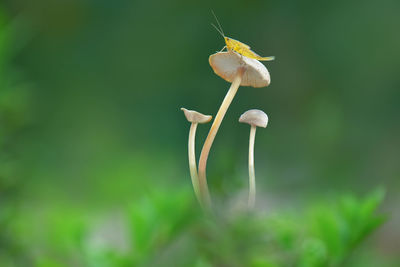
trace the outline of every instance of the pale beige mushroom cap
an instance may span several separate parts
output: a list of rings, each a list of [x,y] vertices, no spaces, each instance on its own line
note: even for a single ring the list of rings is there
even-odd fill
[[[212,118],[212,116],[203,114],[193,110],[190,110],[183,108],[180,109],[183,111],[186,118],[189,122],[194,123],[200,123],[200,124],[209,122]]]
[[[247,123],[251,125],[256,125],[254,126],[261,127],[266,128],[266,127],[268,123],[268,117],[266,113],[260,110],[256,109],[251,109],[242,114],[239,119],[239,122],[243,123]]]
[[[212,68],[216,74],[225,80],[229,82],[233,81],[239,68],[244,66],[246,70],[242,77],[241,86],[262,87],[267,87],[270,83],[270,75],[266,67],[262,63],[257,60],[242,56],[232,50],[227,52],[220,52],[213,54],[209,57],[209,62]]]

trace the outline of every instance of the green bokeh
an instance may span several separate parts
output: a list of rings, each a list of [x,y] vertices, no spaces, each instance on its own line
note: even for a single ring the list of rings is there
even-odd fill
[[[211,151],[207,172],[211,193],[220,207],[228,206],[247,191],[247,151],[249,128],[237,121],[242,112],[252,108],[263,109],[269,116],[269,127],[257,131],[255,159],[259,210],[265,212],[286,214],[309,205],[313,207],[322,199],[329,202],[343,194],[364,195],[379,186],[386,187],[386,198],[381,209],[391,217],[357,253],[359,262],[348,266],[364,266],[387,259],[389,267],[395,260],[400,238],[398,198],[400,171],[400,123],[400,68],[399,1],[235,1],[197,1],[14,0],[3,2],[0,17],[0,226],[4,224],[7,230],[0,237],[0,258],[22,266],[34,262],[40,266],[70,266],[76,264],[95,266],[127,265],[144,260],[134,254],[127,258],[108,248],[91,248],[85,238],[96,234],[96,226],[104,221],[123,222],[129,230],[139,226],[133,216],[143,216],[144,220],[159,216],[168,223],[165,229],[144,221],[143,240],[157,234],[154,242],[173,245],[157,259],[170,264],[171,259],[180,259],[182,266],[213,266],[216,255],[206,253],[196,263],[187,261],[195,249],[193,236],[171,228],[197,225],[208,234],[218,232],[220,221],[206,230],[200,214],[191,214],[183,204],[177,206],[174,201],[190,202],[189,207],[198,209],[193,199],[187,162],[187,137],[189,126],[179,108],[184,107],[215,115],[229,85],[214,74],[208,63],[208,56],[223,47],[223,40],[210,24],[214,20],[211,9],[216,13],[227,35],[247,43],[260,55],[275,56],[275,61],[265,63],[273,81],[268,88],[241,87],[224,120]],[[318,238],[310,237],[302,247],[306,252],[301,266],[319,266],[318,259],[331,251]],[[221,265],[235,251],[234,234],[220,234],[225,249],[221,254]],[[246,254],[254,266],[275,266],[275,260]],[[198,153],[210,126],[201,124],[198,129],[196,149]],[[239,235],[250,244],[259,240],[248,240],[252,235],[239,227]],[[295,220],[289,219],[274,228],[289,227]],[[185,247],[189,257],[176,257]],[[168,198],[161,211],[154,207]],[[194,217],[183,220],[179,212]],[[171,235],[180,241],[174,246]]]

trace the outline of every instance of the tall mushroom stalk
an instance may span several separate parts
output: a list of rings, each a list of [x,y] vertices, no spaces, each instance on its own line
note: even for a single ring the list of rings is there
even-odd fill
[[[256,184],[255,180],[254,157],[254,145],[255,141],[256,127],[261,127],[266,128],[268,121],[268,116],[263,111],[255,109],[247,111],[240,116],[239,122],[248,124],[252,127],[250,128],[249,145],[249,154],[248,158],[249,178],[249,185],[248,208],[250,209],[254,209],[256,196]]]
[[[184,108],[181,108],[186,118],[191,124],[188,141],[188,150],[189,166],[192,183],[195,194],[197,199],[202,207],[205,208],[206,206],[206,201],[203,199],[199,189],[199,183],[196,163],[195,150],[195,140],[197,125],[209,122],[213,117],[209,115],[204,115],[198,112],[192,110],[188,110]]]
[[[240,85],[244,86],[261,87],[269,86],[270,78],[268,71],[263,64],[256,60],[245,57],[243,57],[232,51],[226,52],[219,52],[210,56],[209,61],[215,73],[227,81],[232,83],[219,109],[203,146],[199,160],[198,172],[199,182],[199,190],[202,197],[206,202],[207,207],[211,208],[211,200],[208,188],[206,176],[206,169],[207,161],[211,147],[224,117]]]
[[[245,71],[244,67],[239,68],[235,77],[216,115],[212,125],[203,146],[200,157],[199,162],[199,172],[198,170],[200,191],[202,195],[206,202],[206,204],[209,208],[211,205],[211,200],[208,188],[206,177],[206,166],[208,157],[211,147],[219,128],[226,113],[233,99],[237,92],[239,87],[242,80],[242,77]]]

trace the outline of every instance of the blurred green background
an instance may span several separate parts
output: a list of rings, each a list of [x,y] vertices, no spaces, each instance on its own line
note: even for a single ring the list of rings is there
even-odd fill
[[[211,223],[198,212],[191,187],[187,158],[187,141],[189,125],[179,108],[184,107],[214,116],[230,84],[213,74],[207,57],[224,46],[223,39],[211,26],[213,9],[219,18],[226,35],[249,44],[260,55],[277,57],[275,61],[265,63],[271,75],[272,85],[261,89],[241,87],[225,118],[212,148],[207,169],[211,193],[222,210],[234,210],[247,191],[247,152],[249,127],[238,123],[239,115],[251,108],[263,109],[269,116],[269,126],[257,132],[255,158],[259,214],[294,217],[294,223],[312,206],[336,201],[344,195],[360,200],[381,186],[387,191],[379,212],[388,215],[387,221],[367,239],[348,263],[330,261],[330,266],[399,266],[400,212],[399,207],[400,159],[400,33],[400,2],[395,0],[367,1],[197,1],[5,0],[0,8],[0,266],[237,266],[298,266],[328,266],[323,262],[293,260],[291,265],[272,263],[279,253],[272,249],[268,261],[250,260],[242,263],[226,261],[206,251],[219,251],[228,258],[240,255],[222,248],[239,241],[244,246],[253,233],[232,234],[225,240],[219,229],[221,222],[205,230],[197,230]],[[200,125],[197,136],[198,153],[210,126]],[[154,246],[146,243],[159,238],[159,231],[163,232],[161,245]],[[220,241],[199,238],[203,231]],[[185,242],[200,244],[200,248],[186,247]],[[242,225],[240,215],[233,225]]]

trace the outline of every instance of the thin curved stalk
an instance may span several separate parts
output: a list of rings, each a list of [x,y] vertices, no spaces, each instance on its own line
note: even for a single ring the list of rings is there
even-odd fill
[[[199,187],[202,199],[204,200],[207,208],[211,208],[211,199],[208,188],[206,176],[206,166],[208,157],[211,147],[219,128],[226,113],[240,85],[245,68],[239,68],[236,75],[219,109],[211,127],[202,149],[199,161],[198,178],[199,176]]]
[[[194,191],[197,199],[202,206],[203,204],[199,189],[199,184],[197,170],[195,154],[195,139],[196,131],[198,123],[192,123],[190,129],[189,133],[188,146],[188,153],[189,163],[190,173]]]
[[[256,130],[256,126],[252,125],[250,129],[249,146],[249,155],[248,159],[249,175],[249,189],[248,208],[250,209],[254,209],[256,196],[256,184],[255,179],[254,158],[254,147]]]

